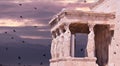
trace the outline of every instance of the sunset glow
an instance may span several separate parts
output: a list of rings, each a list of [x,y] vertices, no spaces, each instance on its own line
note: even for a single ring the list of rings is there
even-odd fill
[[[13,27],[26,26],[46,26],[43,24],[34,23],[34,20],[25,19],[21,20],[9,19],[1,19],[0,22],[0,26],[4,26]]]
[[[39,36],[21,36],[19,37],[24,38],[35,39],[51,39],[49,37],[45,37]]]
[[[75,10],[79,10],[86,11],[90,11],[90,8],[89,7],[85,7],[79,8],[81,7],[76,7]]]

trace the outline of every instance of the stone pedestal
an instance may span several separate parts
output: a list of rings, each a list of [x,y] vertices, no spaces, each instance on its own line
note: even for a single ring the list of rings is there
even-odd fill
[[[96,58],[87,58],[89,57],[81,58],[76,58],[68,57],[70,58],[66,58],[52,59],[50,61],[50,66],[98,66],[96,63]]]

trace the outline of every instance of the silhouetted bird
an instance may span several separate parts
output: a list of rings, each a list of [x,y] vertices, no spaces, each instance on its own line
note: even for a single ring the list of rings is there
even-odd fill
[[[19,6],[22,6],[22,4],[19,4]]]
[[[25,41],[22,41],[22,43],[25,43]]]
[[[38,8],[34,7],[35,10]]]
[[[36,28],[37,28],[37,26],[33,26]]]
[[[46,57],[46,54],[43,54],[44,57]]]
[[[80,50],[83,51],[83,49]]]
[[[14,39],[14,37],[11,37],[11,39]]]
[[[18,59],[21,60],[21,58],[22,57],[18,56]]]
[[[15,28],[13,31],[14,32],[16,32]]]
[[[4,33],[7,34],[7,32]]]
[[[9,48],[5,48],[7,52],[8,49]]]
[[[23,16],[20,16],[20,18],[23,18]]]
[[[42,61],[40,64],[41,65],[43,65]]]

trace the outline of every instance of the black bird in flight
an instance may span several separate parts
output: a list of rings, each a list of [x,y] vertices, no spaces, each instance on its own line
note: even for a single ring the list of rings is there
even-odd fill
[[[22,43],[25,43],[25,41],[22,41]]]
[[[19,6],[22,6],[22,4],[19,4]]]
[[[46,57],[46,54],[43,54],[44,57]]]
[[[7,32],[4,33],[7,34]]]
[[[41,61],[40,65],[44,64],[42,63]]]
[[[7,52],[8,49],[9,48],[5,48]]]
[[[11,39],[14,39],[14,37],[11,37]]]
[[[16,32],[15,28],[13,31],[14,32]]]
[[[22,57],[18,56],[18,59],[21,60],[21,58]]]
[[[23,16],[20,16],[20,18],[23,18]]]
[[[37,28],[37,26],[34,26],[34,28]]]
[[[38,8],[34,7],[35,10]]]

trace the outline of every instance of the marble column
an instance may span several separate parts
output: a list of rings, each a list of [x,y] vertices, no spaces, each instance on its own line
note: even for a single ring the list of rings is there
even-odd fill
[[[56,45],[55,39],[52,40],[51,49],[51,54],[52,58],[55,58],[55,43]]]
[[[53,37],[53,39],[51,45],[51,53],[52,59],[58,57],[56,55],[57,43],[56,37]],[[56,34],[55,33],[55,35],[56,35]]]
[[[67,28],[65,33],[64,34],[64,56],[66,57],[70,57],[70,43],[71,33],[69,29],[70,28]]]
[[[57,32],[56,43],[56,48],[55,53],[56,51],[56,58],[59,58],[60,54],[60,37]]]
[[[90,57],[95,57],[95,46],[94,35],[95,37],[94,32],[94,25],[90,24],[89,26],[88,24],[90,33],[88,34],[88,38],[87,51],[87,56]]]
[[[75,34],[72,34],[71,37],[71,56],[74,57],[75,53]]]
[[[64,39],[63,34],[61,29],[59,29],[60,34],[59,39],[59,47],[60,51],[59,52],[60,54],[60,58],[63,57],[63,53],[64,55],[63,50],[64,52],[63,48],[64,46],[63,45],[63,41]]]

